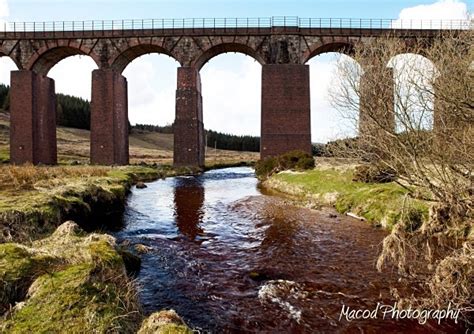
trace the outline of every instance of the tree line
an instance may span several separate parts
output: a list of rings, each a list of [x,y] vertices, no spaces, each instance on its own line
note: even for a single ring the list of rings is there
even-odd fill
[[[62,126],[90,130],[90,102],[81,98],[69,95],[59,93],[56,94],[57,104],[56,119],[57,117],[57,125]],[[0,106],[3,110],[8,112],[10,108],[9,86],[4,84],[0,84]]]

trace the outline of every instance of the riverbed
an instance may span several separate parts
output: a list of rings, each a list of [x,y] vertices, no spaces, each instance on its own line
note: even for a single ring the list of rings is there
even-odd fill
[[[378,303],[393,305],[388,286],[397,282],[398,277],[394,271],[376,272],[375,262],[386,232],[354,219],[340,215],[329,209],[319,211],[296,207],[283,198],[263,194],[258,188],[258,183],[251,168],[240,167],[209,171],[197,177],[174,177],[149,183],[147,189],[133,189],[128,201],[124,217],[124,228],[114,234],[118,239],[148,246],[150,251],[142,256],[142,268],[137,277],[142,302],[145,312],[149,313],[166,308],[174,308],[191,327],[203,332],[222,333],[336,333],[383,333],[399,332],[410,333],[463,332],[462,329],[446,324],[440,327],[435,323],[420,325],[415,321],[383,319],[381,313],[374,319],[358,319],[350,322],[340,318],[342,307],[354,309],[375,309]]]

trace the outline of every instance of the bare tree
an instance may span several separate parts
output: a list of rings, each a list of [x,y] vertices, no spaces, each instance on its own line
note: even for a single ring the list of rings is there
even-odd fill
[[[445,306],[449,303],[465,310],[472,309],[474,263],[473,200],[474,130],[474,31],[442,33],[436,40],[428,41],[420,39],[408,46],[404,41],[394,38],[374,39],[355,46],[353,58],[358,62],[341,61],[338,66],[340,82],[332,92],[332,103],[344,116],[353,120],[359,131],[358,144],[352,148],[352,153],[383,165],[396,172],[398,183],[408,190],[401,221],[385,239],[377,265],[379,269],[390,262],[396,265],[401,273],[412,282],[417,280],[426,292],[417,298],[399,295],[401,301],[435,307]],[[422,218],[414,214],[409,205],[415,200],[425,201],[430,207],[429,217]],[[433,62],[434,67],[430,67],[416,55],[422,55]],[[395,57],[408,51],[408,56]]]

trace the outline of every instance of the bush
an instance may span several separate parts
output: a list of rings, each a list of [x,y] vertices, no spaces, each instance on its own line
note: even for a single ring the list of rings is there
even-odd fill
[[[311,169],[315,167],[315,161],[311,155],[303,151],[295,150],[296,151],[291,151],[276,157],[268,157],[264,159],[258,161],[255,166],[255,170],[256,174],[259,179],[264,179],[270,176],[275,173],[285,170],[304,170]]]
[[[385,183],[394,181],[396,178],[396,172],[391,168],[380,163],[376,163],[372,164],[367,164],[356,166],[353,177],[353,181],[357,182],[372,183]]]
[[[273,157],[267,157],[265,158],[257,161],[255,165],[255,172],[256,174],[259,179],[263,179],[273,174],[273,173],[278,172],[278,162],[277,158]]]

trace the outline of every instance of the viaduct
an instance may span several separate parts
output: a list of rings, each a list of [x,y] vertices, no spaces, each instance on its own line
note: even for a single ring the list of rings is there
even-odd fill
[[[71,55],[87,55],[94,60],[98,68],[92,74],[91,115],[91,164],[125,165],[129,162],[127,82],[122,73],[126,66],[137,57],[150,53],[166,54],[179,62],[181,66],[177,69],[176,112],[174,126],[174,165],[179,166],[203,166],[205,145],[200,76],[199,71],[208,60],[222,53],[238,52],[252,57],[262,65],[261,130],[261,156],[274,155],[296,149],[311,152],[309,66],[304,64],[310,59],[322,53],[336,51],[350,54],[355,44],[386,35],[402,39],[409,44],[420,38],[435,39],[443,25],[437,27],[432,22],[416,29],[407,28],[392,20],[308,19],[284,17],[261,19],[203,19],[60,22],[13,23],[0,32],[0,56],[9,56],[19,69],[11,72],[10,109],[11,113],[10,152],[12,163],[56,164],[57,160],[55,82],[47,76],[50,69],[61,60]]]

